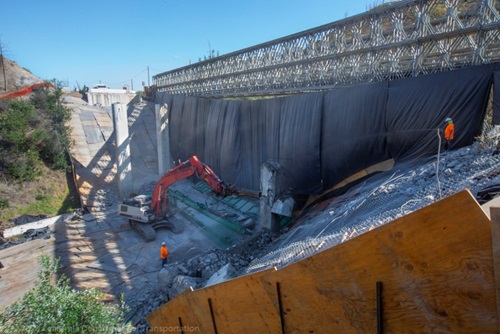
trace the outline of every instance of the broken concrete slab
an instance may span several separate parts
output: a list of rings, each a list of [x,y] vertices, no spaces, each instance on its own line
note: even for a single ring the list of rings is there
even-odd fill
[[[25,224],[12,227],[7,229],[3,231],[3,238],[9,238],[14,237],[22,235],[26,232],[31,229],[37,229],[47,227],[53,228],[55,224],[63,222],[67,219],[73,216],[72,212],[71,214],[65,214],[56,216]]]
[[[81,217],[87,222],[92,221],[96,219],[95,215],[91,213],[87,213],[89,214],[85,214]]]
[[[217,284],[232,278],[235,276],[235,270],[232,265],[228,263],[211,276],[205,284],[205,288],[206,287]]]
[[[175,278],[176,277],[180,274],[179,271],[175,265],[167,265],[159,271],[157,277],[160,290],[164,292],[164,293],[168,293],[169,292]]]
[[[272,213],[287,217],[292,217],[292,214],[295,203],[294,199],[292,197],[288,197],[284,199],[277,199],[274,203],[271,209]]]
[[[189,289],[194,289],[198,287],[203,281],[201,278],[197,278],[189,276],[178,275],[174,279],[172,283],[172,286],[169,291],[169,296],[170,298],[174,298],[179,295],[183,292]]]

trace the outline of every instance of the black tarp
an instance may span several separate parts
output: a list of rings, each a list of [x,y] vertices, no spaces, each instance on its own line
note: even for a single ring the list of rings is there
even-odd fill
[[[184,161],[182,151],[182,149],[187,150],[192,148],[186,148],[185,142],[183,137],[191,136],[191,132],[185,133],[182,132],[182,126],[184,122],[183,109],[184,102],[186,98],[182,96],[175,95],[170,102],[169,115],[169,131],[170,149],[172,160],[178,163]]]
[[[494,98],[493,105],[494,103],[493,119],[493,123],[496,125],[500,125],[500,71],[496,71],[494,74]]]
[[[301,94],[282,99],[280,116],[279,139],[279,160],[277,161],[283,169],[283,173],[278,173],[279,187],[284,191],[290,191],[297,194],[307,194],[320,193],[322,189],[321,167],[320,158],[321,122],[324,93],[313,93],[311,94]]]
[[[29,223],[34,222],[48,218],[48,216],[44,215],[32,215],[24,214],[16,218],[10,219],[10,221],[14,223],[16,225],[21,225]]]
[[[487,66],[480,66],[470,68],[397,80],[390,84],[387,108],[388,149],[391,156],[396,159],[407,157],[415,157],[437,153],[439,144],[438,129],[444,129],[444,120],[448,117],[452,118],[455,124],[455,138],[453,147],[458,148],[471,144],[480,131],[485,112],[491,85],[491,68]]]
[[[373,164],[389,159],[386,143],[386,108],[388,83],[382,82],[335,89],[325,94],[325,98],[322,128],[322,145],[321,156],[323,180],[325,189],[328,189],[349,176]]]
[[[493,78],[497,87],[500,83],[497,64],[486,65],[387,82],[374,83],[335,88],[328,92],[301,94],[292,96],[251,101],[208,99],[157,94],[157,102],[169,103],[170,150],[174,161],[183,161],[192,155],[197,155],[215,171],[223,180],[246,190],[260,191],[260,171],[262,163],[269,161],[280,164],[282,168],[279,178],[280,189],[284,191],[290,190],[298,194],[318,193],[333,186],[344,179],[361,170],[389,158],[404,159],[437,153],[438,147],[438,129],[444,128],[444,119],[449,116],[454,120],[456,132],[455,148],[471,144],[480,132]],[[495,115],[500,114],[500,89],[495,89]]]
[[[268,99],[270,100],[243,101],[241,108],[241,152],[238,153],[239,159],[239,173],[235,183],[245,189],[260,192],[260,169],[263,162],[270,161],[278,161],[279,157],[279,135],[281,107],[282,98]]]
[[[198,156],[203,153],[205,145],[205,126],[207,113],[203,102],[208,100],[194,97],[186,97],[182,109],[182,120],[176,131],[179,131],[179,136],[181,139],[181,144],[179,148],[179,155],[178,159],[185,161],[193,155],[197,155]],[[199,103],[201,107],[197,107]]]

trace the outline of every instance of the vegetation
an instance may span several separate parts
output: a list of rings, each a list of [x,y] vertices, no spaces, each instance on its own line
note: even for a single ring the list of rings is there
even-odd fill
[[[71,196],[68,179],[72,181],[68,176],[69,168],[69,152],[71,144],[70,130],[67,123],[71,116],[71,111],[60,103],[62,92],[55,80],[56,89],[41,89],[34,92],[29,100],[18,100],[0,101],[0,182],[0,223],[21,214],[42,214],[53,215],[69,211],[78,207],[77,196]]]
[[[0,172],[3,172],[7,179],[11,181],[32,181],[41,175],[40,167],[42,163],[46,164],[56,169],[65,169],[68,165],[68,156],[70,144],[70,132],[66,124],[71,115],[69,110],[58,102],[61,95],[61,89],[52,90],[43,89],[33,92],[30,102],[19,100],[4,102],[0,104],[0,158]]]
[[[43,255],[40,259],[42,268],[38,275],[38,281],[34,288],[24,295],[21,300],[4,310],[0,317],[0,333],[63,333],[130,333],[133,328],[123,324],[125,308],[123,302],[119,305],[107,305],[99,301],[103,294],[94,289],[78,291],[70,287],[69,279],[63,275],[56,280],[56,274],[60,267],[58,261],[51,261],[48,255]]]

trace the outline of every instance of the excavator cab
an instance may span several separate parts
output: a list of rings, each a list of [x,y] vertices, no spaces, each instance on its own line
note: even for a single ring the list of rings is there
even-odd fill
[[[155,218],[150,209],[150,204],[152,200],[152,197],[147,195],[139,195],[134,197],[127,199],[122,203],[118,207],[118,211],[119,215],[126,217],[130,219],[142,222],[149,223],[155,220]]]
[[[152,196],[150,195],[138,195],[125,200],[124,200],[123,204],[124,204],[137,207],[145,207],[143,206],[149,207],[152,200]]]

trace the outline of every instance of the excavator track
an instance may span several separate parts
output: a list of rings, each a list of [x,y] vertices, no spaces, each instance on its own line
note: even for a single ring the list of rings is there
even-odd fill
[[[168,220],[164,220],[158,221],[151,223],[143,223],[132,220],[129,220],[129,223],[133,229],[134,229],[145,238],[146,241],[154,241],[156,238],[156,230],[162,228],[166,228],[170,230],[173,234],[178,234],[183,232],[182,226],[177,223],[174,223]]]
[[[151,224],[143,223],[132,220],[129,220],[129,223],[133,229],[134,229],[145,238],[146,241],[154,241],[156,238],[156,234],[155,230]]]
[[[169,220],[164,219],[160,221],[154,222],[150,225],[156,230],[160,228],[165,228],[169,229],[172,233],[177,234],[182,233],[183,229],[181,225],[177,223],[175,223]]]

